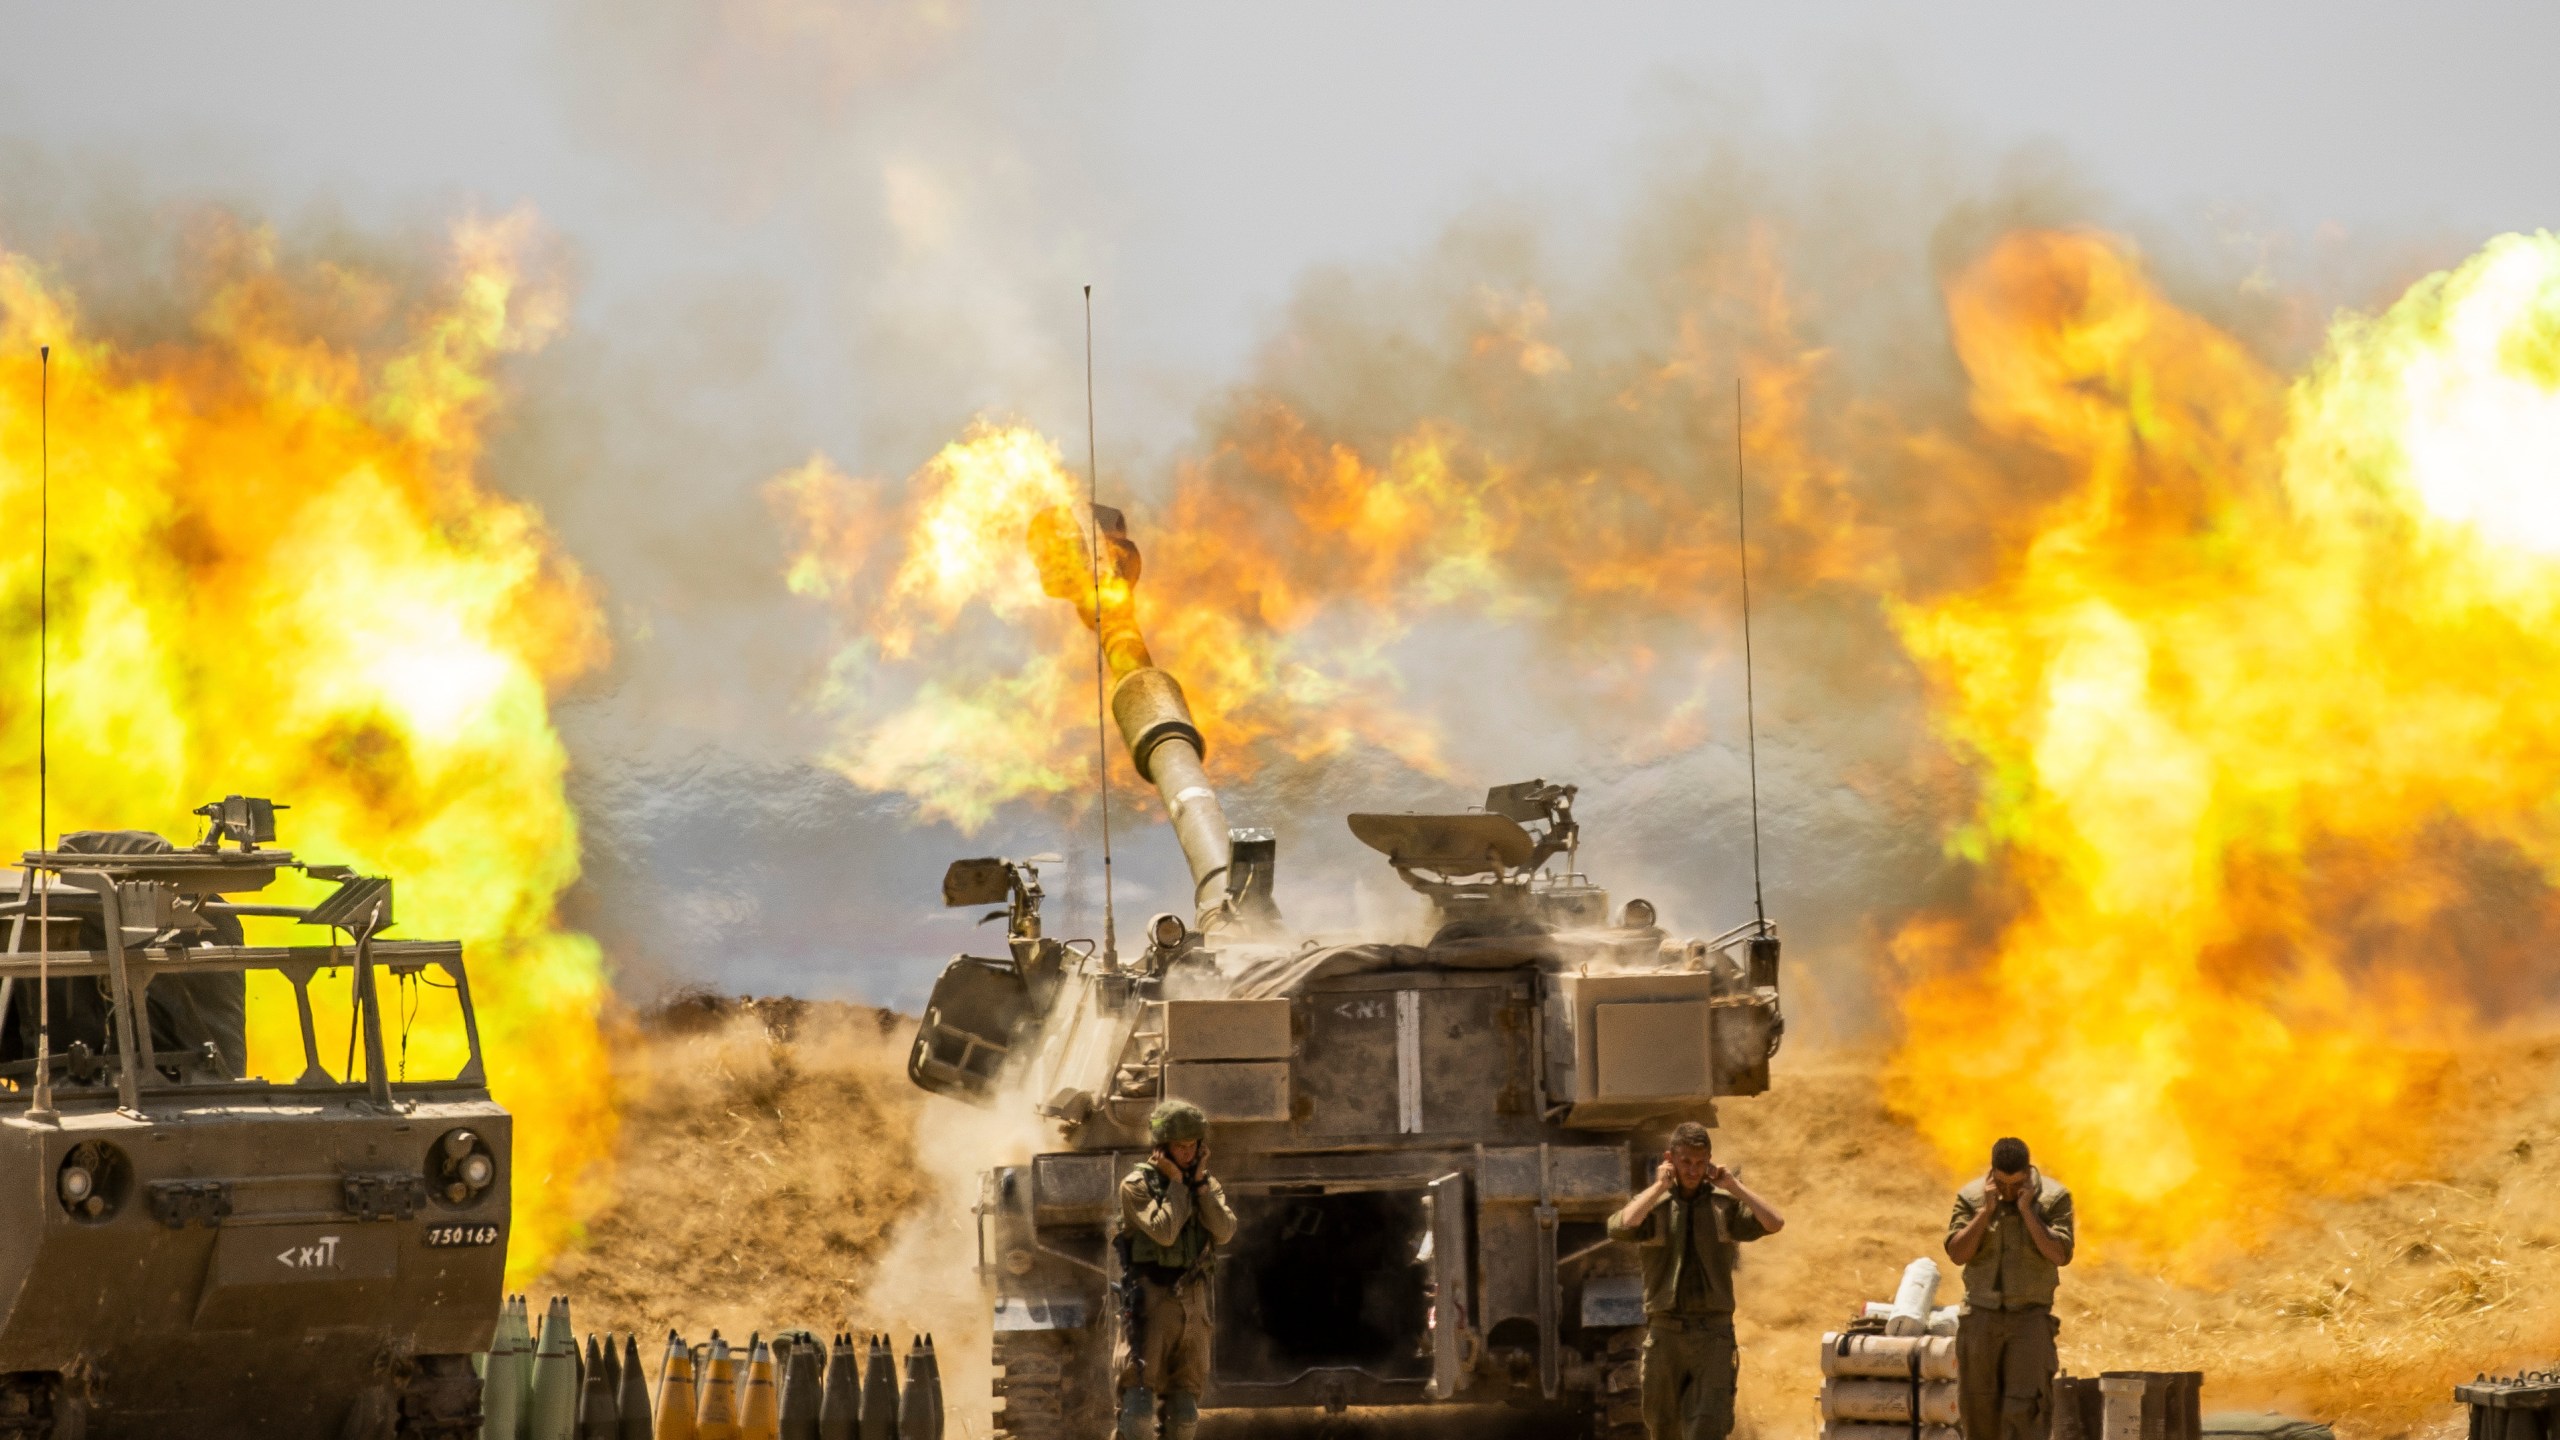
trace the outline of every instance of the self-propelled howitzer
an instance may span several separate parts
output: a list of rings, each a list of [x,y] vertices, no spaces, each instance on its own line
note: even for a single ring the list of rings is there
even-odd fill
[[[1481,1404],[1539,1409],[1603,1438],[1641,1433],[1629,1379],[1642,1319],[1636,1255],[1603,1232],[1673,1123],[1713,1117],[1718,1099],[1762,1093],[1781,1034],[1776,928],[1758,919],[1698,941],[1668,936],[1647,900],[1612,900],[1579,869],[1575,787],[1536,780],[1492,788],[1481,808],[1453,814],[1353,814],[1350,828],[1428,902],[1416,939],[1313,940],[1286,932],[1273,899],[1275,844],[1269,832],[1227,829],[1181,687],[1149,659],[1125,608],[1137,556],[1103,512],[1118,590],[1088,607],[1112,666],[1111,709],[1138,769],[1162,794],[1195,881],[1195,915],[1158,914],[1125,961],[1044,934],[1037,867],[996,857],[955,862],[944,879],[946,904],[1005,907],[1007,955],[955,958],[934,990],[910,1060],[911,1077],[941,1095],[1033,1107],[1053,1124],[1057,1149],[986,1173],[979,1208],[979,1269],[993,1305],[1001,1429],[1017,1437],[1097,1436],[1109,1429],[1115,1184],[1146,1150],[1145,1117],[1164,1097],[1192,1100],[1211,1116],[1214,1165],[1241,1220],[1217,1267],[1210,1409]]]

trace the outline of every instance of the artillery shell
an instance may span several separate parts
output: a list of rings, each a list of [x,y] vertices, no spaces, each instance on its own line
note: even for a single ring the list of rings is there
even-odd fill
[[[923,1338],[923,1367],[928,1386],[928,1393],[931,1410],[931,1440],[943,1440],[945,1421],[944,1398],[938,1355],[932,1335],[928,1332]]]
[[[624,1341],[620,1370],[619,1410],[621,1418],[616,1440],[655,1440],[648,1386],[643,1373],[635,1334],[626,1334]]]
[[[528,1440],[575,1440],[578,1393],[578,1353],[570,1329],[569,1306],[565,1297],[554,1297],[547,1307],[533,1361],[533,1396],[525,1433]]]
[[[925,1372],[925,1356],[922,1339],[917,1337],[903,1360],[903,1377],[897,1419],[897,1440],[933,1440],[933,1422],[930,1383]]]
[[[739,1440],[736,1403],[736,1363],[727,1342],[715,1330],[712,1334],[696,1427],[697,1440]]]
[[[876,1335],[869,1337],[861,1394],[858,1440],[898,1440],[898,1419],[899,1395],[895,1364],[887,1337]]]
[[[619,1421],[618,1400],[605,1360],[607,1349],[591,1334],[586,1343],[575,1432],[576,1440],[618,1440]]]
[[[861,1379],[850,1333],[840,1333],[834,1338],[823,1383],[818,1434],[818,1440],[859,1440]]]
[[[738,1402],[740,1440],[778,1440],[778,1422],[771,1349],[759,1339],[752,1339],[750,1345]]]
[[[697,1440],[696,1418],[698,1403],[696,1372],[691,1349],[677,1332],[670,1330],[655,1402],[656,1418],[650,1440]]]
[[[793,1345],[782,1366],[778,1411],[778,1431],[780,1440],[819,1440],[823,1393],[819,1352],[813,1342]]]
[[[518,1440],[523,1416],[523,1369],[527,1361],[522,1351],[512,1296],[504,1303],[484,1371],[482,1411],[484,1440]]]

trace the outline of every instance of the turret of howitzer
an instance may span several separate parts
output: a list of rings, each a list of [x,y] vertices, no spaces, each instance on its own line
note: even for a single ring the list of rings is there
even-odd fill
[[[1269,830],[1231,828],[1205,768],[1206,744],[1178,680],[1156,665],[1135,620],[1132,598],[1142,563],[1118,510],[1095,506],[1090,533],[1101,543],[1099,562],[1072,510],[1052,509],[1034,519],[1029,537],[1046,593],[1072,603],[1093,632],[1110,680],[1108,707],[1134,767],[1161,798],[1193,879],[1193,919],[1158,914],[1147,925],[1140,973],[1151,974],[1213,932],[1256,938],[1276,935],[1281,922],[1274,898],[1275,838]],[[1022,861],[985,857],[956,861],[945,872],[943,902],[952,907],[1005,906],[981,918],[1007,920],[1007,958],[956,957],[937,984],[910,1055],[910,1077],[922,1088],[981,1101],[989,1097],[1021,1034],[1049,1010],[1070,967],[1067,947],[1042,933],[1039,858]],[[1086,952],[1110,979],[1122,979],[1117,947],[1107,938],[1098,953]]]

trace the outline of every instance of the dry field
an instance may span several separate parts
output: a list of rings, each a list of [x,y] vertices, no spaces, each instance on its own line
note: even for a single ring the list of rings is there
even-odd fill
[[[644,1026],[629,1057],[620,1197],[535,1292],[572,1294],[580,1329],[745,1333],[787,1327],[934,1332],[945,1355],[955,1438],[987,1436],[985,1335],[971,1272],[974,1170],[995,1154],[1025,1154],[1040,1142],[1035,1127],[917,1095],[902,1075],[907,1026],[874,1010],[769,1002],[753,1007],[698,1007]],[[2560,1041],[2513,1041],[2471,1056],[2437,1173],[2323,1200],[2280,1201],[2277,1239],[2179,1283],[2106,1245],[2101,1216],[2082,1217],[2090,1256],[2066,1275],[2062,1351],[2067,1368],[2197,1368],[2208,1372],[2207,1409],[2273,1407],[2335,1422],[2348,1440],[2379,1440],[2459,1426],[2448,1387],[2481,1369],[2551,1358],[2560,1343]],[[1743,1276],[1744,1429],[1759,1440],[1792,1440],[1815,1431],[1816,1339],[1868,1298],[1885,1298],[1909,1258],[1934,1252],[1954,1180],[1878,1103],[1871,1058],[1790,1053],[1771,1096],[1726,1105],[1719,1150],[1790,1216],[1788,1231],[1751,1249]]]

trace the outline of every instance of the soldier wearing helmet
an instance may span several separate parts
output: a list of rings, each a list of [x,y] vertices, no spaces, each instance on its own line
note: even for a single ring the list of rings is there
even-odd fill
[[[1162,1440],[1190,1440],[1197,1429],[1200,1397],[1208,1376],[1211,1329],[1208,1282],[1214,1248],[1232,1239],[1238,1224],[1218,1181],[1209,1174],[1206,1115],[1189,1102],[1168,1099],[1150,1115],[1151,1155],[1131,1171],[1120,1187],[1120,1233],[1122,1340],[1116,1382],[1121,1398],[1118,1426],[1119,1440],[1157,1440],[1159,1402]]]
[[[1650,1440],[1726,1440],[1733,1428],[1739,1359],[1733,1322],[1736,1246],[1780,1232],[1785,1218],[1712,1157],[1712,1133],[1693,1120],[1674,1128],[1653,1182],[1606,1222],[1610,1239],[1636,1244],[1643,1268],[1646,1324],[1640,1370],[1642,1417]]]

